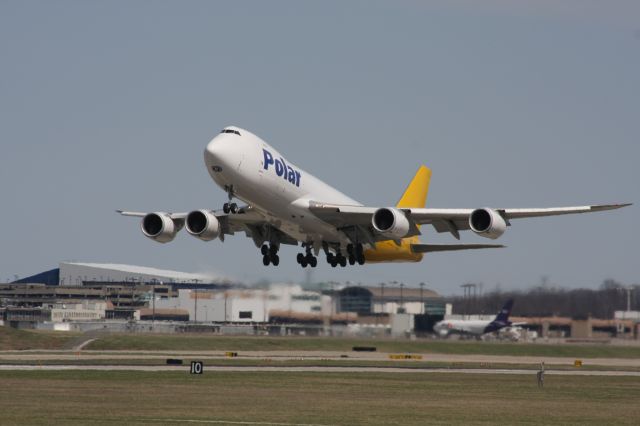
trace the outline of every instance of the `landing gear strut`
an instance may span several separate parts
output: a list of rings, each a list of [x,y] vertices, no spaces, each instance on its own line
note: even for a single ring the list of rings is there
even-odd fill
[[[263,256],[263,265],[267,266],[271,263],[275,266],[279,266],[279,257],[277,253],[279,248],[277,245],[272,243],[271,245],[265,244],[261,246],[261,252]]]
[[[226,214],[232,213],[233,214],[237,213],[239,209],[238,210],[238,205],[235,203],[231,202],[233,198],[234,194],[233,190],[233,186],[225,186],[225,189],[228,195],[229,202],[223,204],[223,212]]]
[[[356,244],[355,247],[352,243],[347,245],[348,260],[350,265],[354,265],[356,262],[360,265],[365,264],[364,251],[362,244]]]
[[[298,264],[300,264],[304,269],[308,266],[315,268],[317,265],[317,258],[313,255],[311,251],[312,247],[312,244],[308,243],[305,246],[305,254],[301,253],[298,253],[296,259]]]

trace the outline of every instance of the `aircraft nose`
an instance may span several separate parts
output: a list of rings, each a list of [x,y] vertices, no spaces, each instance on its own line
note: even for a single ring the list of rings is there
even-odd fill
[[[225,155],[225,149],[223,141],[216,137],[209,142],[206,147],[205,152],[205,156],[210,163],[220,163],[224,161]]]
[[[220,171],[225,168],[232,167],[233,159],[235,151],[227,139],[223,137],[216,137],[207,144],[205,151],[205,161],[209,167],[214,167]]]

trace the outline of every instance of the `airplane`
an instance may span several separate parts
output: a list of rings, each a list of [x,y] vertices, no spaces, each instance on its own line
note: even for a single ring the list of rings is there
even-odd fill
[[[435,324],[433,328],[436,333],[442,337],[446,337],[452,334],[459,334],[475,336],[479,338],[485,334],[498,331],[507,327],[511,327],[526,324],[524,323],[513,323],[508,319],[512,309],[513,303],[513,299],[509,299],[502,308],[493,320],[444,320]]]
[[[500,248],[505,246],[493,244],[422,244],[419,239],[421,225],[432,225],[438,233],[449,233],[459,241],[461,231],[468,230],[488,239],[498,239],[514,219],[601,211],[621,208],[631,204],[590,205],[573,207],[513,209],[507,208],[443,209],[425,208],[432,170],[421,165],[396,205],[391,207],[372,207],[363,205],[298,167],[259,137],[242,128],[230,126],[224,129],[208,143],[204,151],[204,163],[212,180],[227,193],[229,202],[224,203],[222,210],[200,209],[185,213],[116,211],[125,216],[141,217],[142,234],[159,243],[169,243],[184,226],[190,235],[204,241],[211,241],[217,238],[224,242],[225,237],[243,231],[261,251],[263,264],[277,266],[280,261],[278,253],[281,245],[301,245],[304,251],[297,254],[296,261],[303,267],[316,267],[318,254],[323,251],[331,267],[380,262],[420,262],[425,253],[473,249]],[[242,200],[246,205],[238,206],[233,199]]]

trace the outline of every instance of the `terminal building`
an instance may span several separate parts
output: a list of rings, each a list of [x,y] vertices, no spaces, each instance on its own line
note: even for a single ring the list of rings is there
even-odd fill
[[[37,283],[70,287],[79,287],[89,284],[111,284],[115,283],[128,284],[152,284],[167,283],[180,288],[200,287],[205,288],[228,287],[234,283],[227,278],[212,274],[206,274],[190,273],[139,266],[120,264],[100,263],[61,262],[58,268],[47,271],[15,281],[14,283],[20,284]]]

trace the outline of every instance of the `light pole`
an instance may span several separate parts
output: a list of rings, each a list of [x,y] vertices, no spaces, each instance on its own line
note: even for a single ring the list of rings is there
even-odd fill
[[[198,288],[195,288],[195,292],[194,311],[194,323],[197,323],[197,316],[198,298]]]
[[[155,307],[156,289],[156,282],[157,282],[156,278],[153,278],[152,281],[152,329],[154,328],[155,322]]]
[[[634,288],[630,285],[622,287],[620,287],[616,288],[619,290],[623,290],[626,291],[627,296],[626,303],[626,310],[628,313],[631,309],[631,292],[633,289]]]
[[[426,283],[422,282],[418,285],[420,286],[420,290],[421,308],[421,314],[424,314],[424,308],[425,310],[424,302],[424,298],[423,293],[425,284]]]

